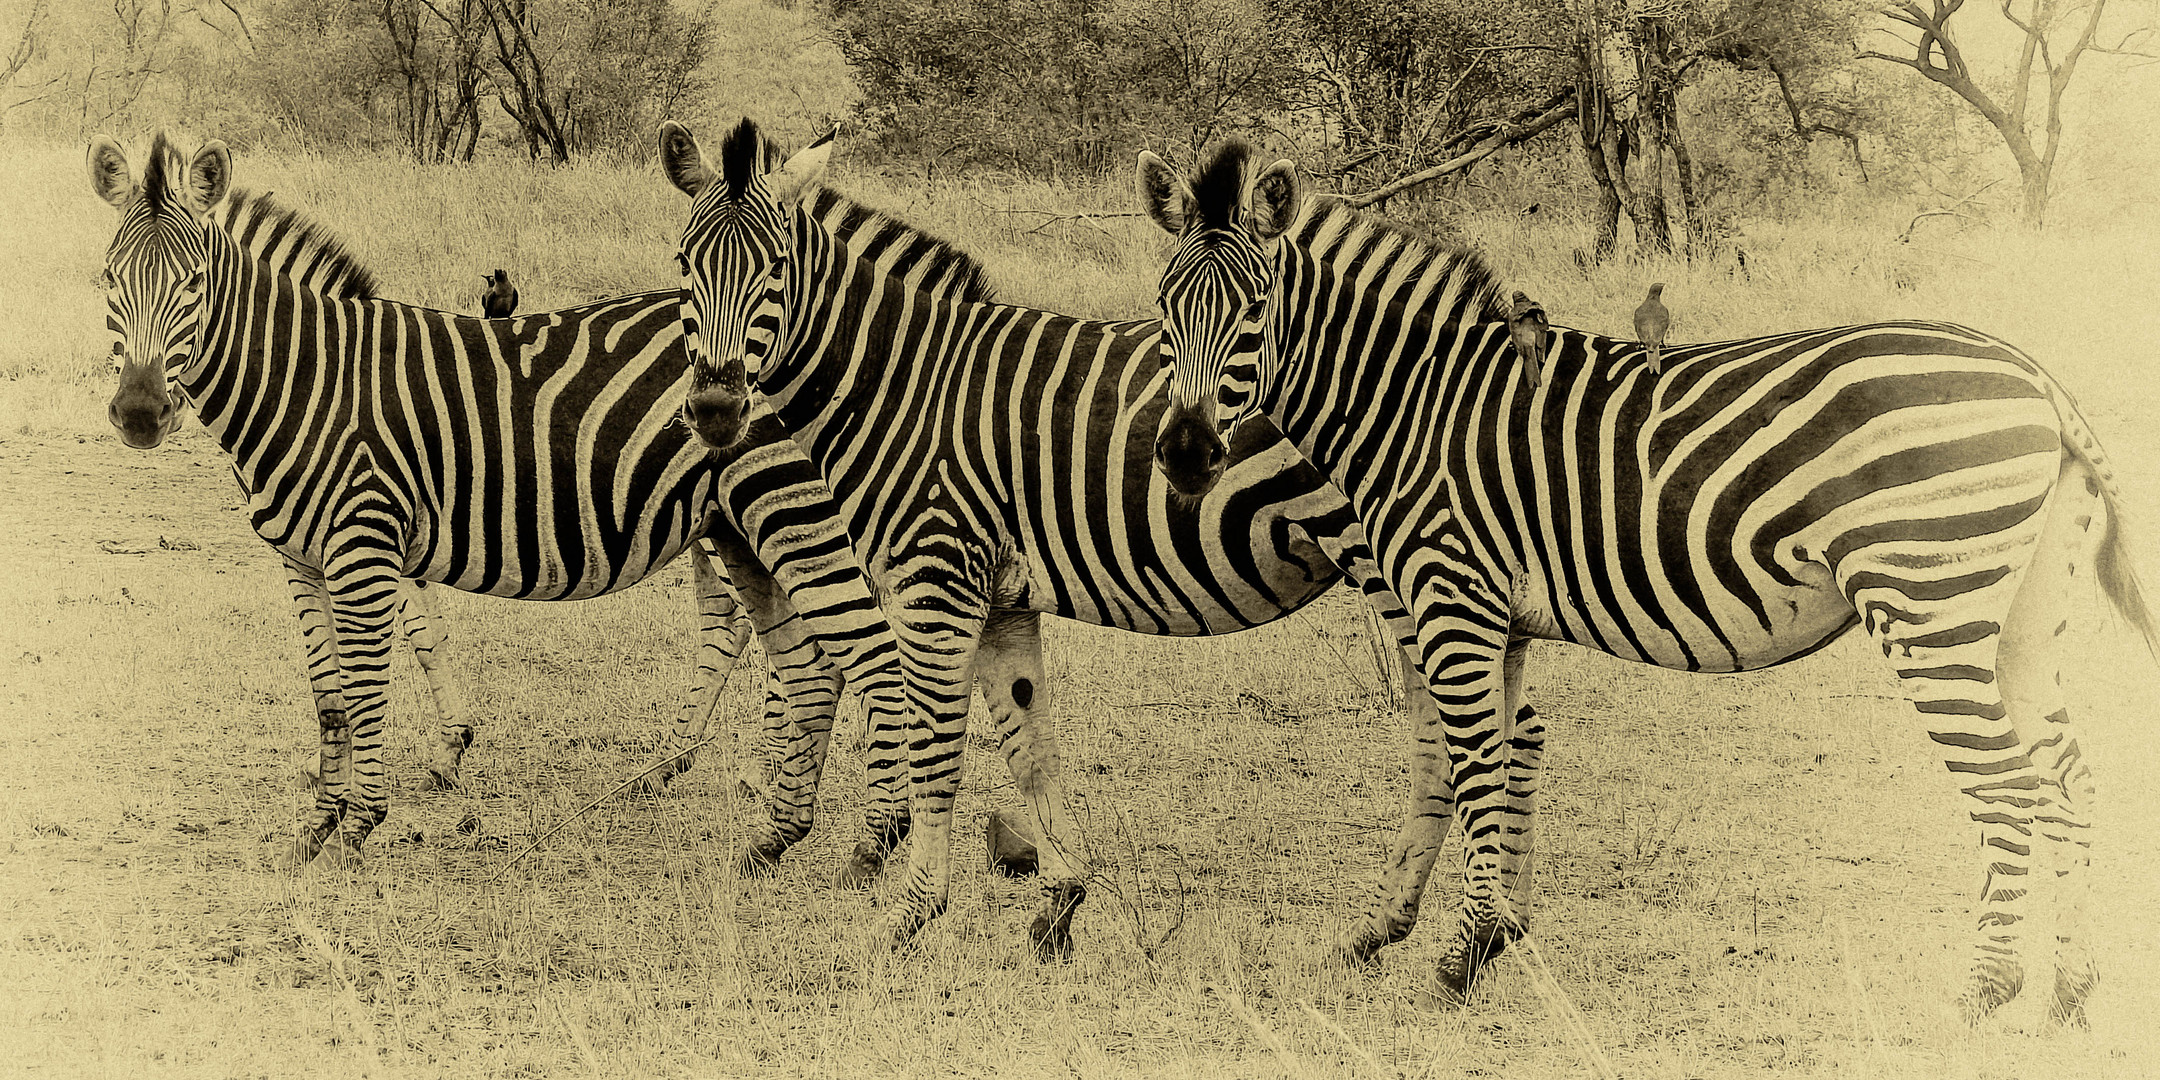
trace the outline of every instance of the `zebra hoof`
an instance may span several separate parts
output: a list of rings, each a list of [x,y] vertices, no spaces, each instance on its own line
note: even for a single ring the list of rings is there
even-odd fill
[[[357,870],[364,864],[364,859],[359,849],[342,837],[333,837],[322,845],[314,860],[313,865],[332,869]]]
[[[836,889],[855,891],[866,890],[880,877],[885,865],[885,857],[870,842],[862,842],[857,845],[847,862],[842,866],[835,876],[834,885]]]
[[[761,845],[746,847],[737,860],[735,870],[739,878],[762,880],[769,880],[777,874],[780,857],[784,851],[784,847],[770,847]]]
[[[1048,887],[1045,907],[1031,924],[1029,935],[1038,962],[1069,962],[1074,956],[1075,948],[1070,931],[1072,917],[1087,894],[1083,883],[1065,882]]]

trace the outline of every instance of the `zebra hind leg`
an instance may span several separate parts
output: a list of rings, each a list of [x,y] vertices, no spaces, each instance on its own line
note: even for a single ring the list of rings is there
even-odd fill
[[[428,683],[439,726],[437,742],[432,759],[426,765],[428,776],[422,787],[428,790],[450,790],[459,786],[462,757],[475,738],[463,690],[454,674],[450,656],[448,624],[436,603],[436,594],[428,582],[413,578],[406,582],[400,624]]]
[[[1085,897],[1089,862],[1069,812],[1054,724],[1047,710],[1048,691],[1041,655],[1038,614],[1031,611],[994,612],[986,624],[974,666],[977,681],[996,723],[1004,756],[1019,793],[1027,801],[1038,837],[1038,865],[1046,896],[1045,906],[1033,921],[1028,935],[1038,961],[1069,961],[1075,952],[1070,930],[1072,918]]]
[[[2005,702],[2001,667],[2002,627],[2019,583],[2015,565],[2030,549],[2018,544],[2010,568],[1971,569],[1971,561],[1906,558],[1868,563],[1867,557],[1849,557],[1838,569],[1840,584],[1864,618],[1864,624],[1894,668],[1967,802],[1969,817],[1980,829],[1982,879],[1971,972],[1955,1006],[1965,1021],[1975,1023],[2017,997],[2025,984],[2035,821],[2060,813],[2060,801],[2029,755],[2017,719]],[[1915,573],[1914,566],[1952,571],[1946,579],[1928,579]]]
[[[2034,887],[2054,916],[2054,979],[2051,991],[2032,1011],[2045,1007],[2047,1022],[2085,1026],[2085,1000],[2098,979],[2086,918],[2091,883],[2090,856],[2098,792],[2063,685],[2064,634],[2080,613],[2072,608],[2070,597],[2090,595],[2107,511],[2073,464],[2057,486],[2046,526],[2003,630],[1999,664],[2004,699],[2041,781],[2046,799],[2033,810]],[[2031,940],[2045,940],[2036,928]]]
[[[834,879],[836,888],[849,890],[867,889],[881,874],[891,854],[909,834],[912,821],[908,794],[909,742],[909,715],[904,687],[897,681],[864,690],[861,704],[867,730],[865,762],[869,791],[865,811],[864,834]]]

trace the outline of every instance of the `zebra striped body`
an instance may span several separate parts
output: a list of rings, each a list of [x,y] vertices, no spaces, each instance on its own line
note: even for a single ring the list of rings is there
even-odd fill
[[[1158,635],[1221,634],[1275,619],[1308,602],[1347,569],[1370,590],[1370,556],[1347,502],[1278,435],[1254,427],[1231,449],[1226,484],[1208,500],[1173,499],[1148,462],[1164,384],[1154,323],[1093,321],[984,302],[959,302],[920,283],[973,279],[973,263],[933,239],[824,190],[807,193],[815,174],[791,175],[804,155],[772,171],[755,128],[746,121],[721,146],[721,172],[712,172],[686,131],[671,125],[662,132],[663,163],[694,202],[681,247],[695,362],[705,368],[755,359],[755,384],[828,480],[859,552],[882,588],[900,641],[917,728],[909,749],[916,838],[906,890],[881,919],[881,934],[902,940],[942,909],[949,886],[948,837],[970,689],[981,684],[1017,782],[1044,832],[1042,868],[1052,900],[1034,928],[1042,955],[1068,953],[1067,926],[1087,867],[1065,821],[1055,746],[1043,721],[1036,623],[1041,612]],[[743,377],[713,369],[696,381],[722,387]],[[1369,595],[1385,611],[1400,611],[1383,589]]]
[[[875,726],[898,726],[897,651],[816,473],[764,417],[765,437],[741,452],[712,456],[675,421],[686,363],[676,295],[665,291],[506,320],[479,320],[368,297],[339,297],[302,289],[206,219],[225,193],[230,160],[215,142],[185,165],[160,136],[138,187],[117,147],[103,141],[92,148],[93,186],[122,212],[106,268],[122,385],[109,411],[125,442],[147,449],[173,427],[183,398],[232,458],[256,531],[286,558],[310,646],[332,650],[334,680],[317,682],[323,790],[294,850],[303,862],[325,849],[349,858],[386,812],[379,740],[390,624],[403,578],[518,599],[574,600],[626,588],[664,565],[702,534],[715,538],[747,593],[771,571],[767,598],[751,603],[762,633],[799,618],[822,656],[869,696]],[[753,852],[778,849],[808,830],[827,727],[799,726]]]
[[[1551,336],[1542,381],[1533,388],[1512,354],[1499,286],[1472,255],[1437,249],[1333,200],[1316,200],[1288,227],[1266,191],[1244,210],[1243,147],[1227,147],[1187,186],[1143,176],[1155,218],[1182,238],[1163,279],[1167,336],[1180,344],[1170,417],[1200,431],[1231,429],[1246,406],[1279,426],[1353,501],[1388,580],[1417,620],[1416,658],[1441,705],[1448,768],[1415,776],[1416,842],[1398,850],[1372,914],[1346,946],[1358,960],[1407,933],[1450,816],[1460,813],[1467,838],[1464,908],[1439,970],[1442,992],[1464,994],[1479,965],[1522,933],[1528,907],[1529,811],[1507,792],[1509,718],[1522,682],[1509,653],[1530,637],[1562,640],[1686,671],[1742,671],[1810,654],[1856,624],[1874,639],[1928,726],[1983,835],[1983,885],[1973,973],[1961,1004],[1974,1019],[2016,996],[2024,982],[2023,944],[2050,936],[2028,929],[2036,864],[2060,877],[2052,1013],[2079,1018],[2093,968],[2080,923],[2093,793],[2055,661],[2071,590],[2094,579],[2151,640],[2152,624],[2127,565],[2109,468],[2067,394],[2026,355],[1985,334],[1939,323],[1886,323],[1664,349],[1662,374],[1653,374],[1641,346],[1562,329]],[[1209,487],[1204,461],[1173,452],[1162,466],[1191,491]]]
[[[343,298],[375,296],[375,281],[343,254],[343,246],[306,219],[286,209],[267,195],[251,195],[235,190],[214,213],[214,224],[231,235],[244,251],[302,291]],[[700,624],[700,645],[671,738],[679,754],[667,767],[647,777],[646,788],[657,795],[672,776],[689,767],[728,675],[746,645],[753,623],[711,561],[720,555],[709,539],[690,547]],[[427,765],[429,786],[450,789],[458,785],[462,755],[474,738],[463,691],[448,660],[448,628],[424,579],[409,579],[399,623],[428,682],[440,734]],[[784,724],[791,702],[815,715],[820,700],[830,695],[823,676],[792,657],[804,644],[767,639],[767,650],[774,663],[766,728],[773,732]],[[333,635],[309,634],[304,644],[311,683],[331,702],[339,691]],[[745,781],[761,791],[757,767],[744,771]],[[294,581],[295,597],[313,595],[304,581]],[[310,763],[311,780],[319,786],[321,780]],[[769,752],[769,735],[759,749]]]

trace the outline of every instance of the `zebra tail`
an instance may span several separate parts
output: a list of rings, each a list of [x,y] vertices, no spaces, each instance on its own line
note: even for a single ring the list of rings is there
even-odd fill
[[[2112,470],[2101,451],[2096,438],[2072,400],[2060,386],[2054,386],[2055,404],[2063,425],[2063,444],[2067,453],[2091,469],[2097,480],[2107,519],[2095,566],[2098,582],[2117,612],[2139,630],[2153,656],[2160,660],[2160,629],[2146,600],[2130,554],[2129,526]]]

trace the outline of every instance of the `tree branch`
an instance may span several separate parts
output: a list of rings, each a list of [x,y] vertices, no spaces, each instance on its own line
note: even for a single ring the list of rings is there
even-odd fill
[[[1431,167],[1399,178],[1370,191],[1343,197],[1350,205],[1361,208],[1471,165],[1504,147],[1520,143],[1577,114],[1577,105],[1571,88],[1563,93],[1566,100],[1526,123],[1499,123],[1491,125],[1492,132],[1465,153]]]

